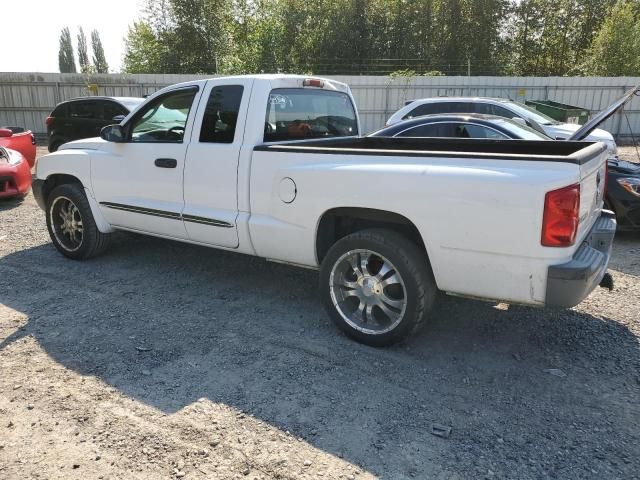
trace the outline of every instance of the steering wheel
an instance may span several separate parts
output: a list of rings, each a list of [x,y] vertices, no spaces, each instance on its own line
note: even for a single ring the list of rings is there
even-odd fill
[[[179,131],[182,131],[182,134],[184,134],[185,128],[184,126],[178,126],[180,125],[172,127],[166,132],[169,133],[174,133],[179,135],[180,134]]]

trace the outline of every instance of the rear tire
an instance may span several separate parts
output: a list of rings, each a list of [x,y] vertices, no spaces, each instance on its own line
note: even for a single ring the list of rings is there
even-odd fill
[[[384,229],[371,229],[357,232],[342,238],[333,245],[322,262],[320,273],[320,290],[323,303],[333,322],[350,337],[362,343],[373,346],[385,346],[393,344],[415,333],[424,322],[432,308],[437,294],[437,287],[425,252],[415,244],[400,234]]]
[[[83,187],[79,184],[65,184],[55,187],[49,195],[47,201],[46,220],[49,233],[54,245],[63,255],[76,260],[84,260],[98,255],[106,249],[110,240],[110,235],[100,232],[97,227],[87,198]]]

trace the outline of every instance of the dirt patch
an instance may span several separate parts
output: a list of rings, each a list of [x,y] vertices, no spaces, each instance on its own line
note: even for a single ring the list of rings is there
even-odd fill
[[[48,239],[43,216],[30,194],[24,201],[0,201],[0,478],[315,478],[452,478],[637,478],[640,465],[640,234],[618,235],[612,265],[616,288],[612,293],[599,289],[576,309],[556,312],[444,298],[425,331],[405,344],[386,349],[372,349],[347,340],[330,323],[317,298],[317,273],[265,262],[256,258],[129,234],[118,234],[106,255],[88,262],[69,261],[57,253]]]

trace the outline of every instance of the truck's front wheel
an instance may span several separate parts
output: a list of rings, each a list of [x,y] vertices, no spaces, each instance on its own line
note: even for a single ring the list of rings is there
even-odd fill
[[[329,251],[323,261],[320,274],[320,287],[323,302],[332,319],[348,336],[368,345],[379,346],[390,345],[406,337],[419,327],[433,306],[436,294],[435,282],[425,253],[408,239],[390,230],[373,229],[356,232],[340,239]]]
[[[89,203],[87,199],[82,186],[78,184],[63,184],[54,188],[48,196],[46,216],[48,230],[54,246],[67,257],[75,259],[87,259],[101,253],[107,246],[110,235],[99,231],[94,220]]]

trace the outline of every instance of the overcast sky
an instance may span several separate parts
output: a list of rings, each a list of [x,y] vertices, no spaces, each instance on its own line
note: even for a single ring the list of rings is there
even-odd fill
[[[77,26],[82,26],[87,37],[89,48],[89,55],[92,59],[90,47],[90,33],[94,28],[99,31],[110,70],[116,72],[120,70],[124,50],[123,39],[126,34],[128,25],[137,19],[142,2],[137,0],[0,0],[1,7],[0,12],[0,37],[4,46],[0,51],[0,72],[58,72],[58,55],[60,30],[66,26],[70,27],[75,51],[76,47]]]

